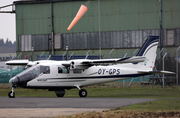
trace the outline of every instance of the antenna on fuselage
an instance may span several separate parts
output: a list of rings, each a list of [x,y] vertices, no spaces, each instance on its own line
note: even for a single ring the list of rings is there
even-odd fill
[[[35,48],[31,47],[31,53],[32,51],[31,60],[34,61],[34,49]]]
[[[66,59],[68,62],[68,46],[66,46]]]

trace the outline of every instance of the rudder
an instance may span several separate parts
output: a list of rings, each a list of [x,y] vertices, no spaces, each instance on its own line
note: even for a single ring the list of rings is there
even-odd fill
[[[147,69],[151,69],[152,70],[154,66],[156,57],[156,53],[159,41],[159,36],[148,36],[147,40],[145,42],[139,51],[136,56],[142,56],[146,57],[146,59],[144,63],[143,62],[143,67],[144,65]]]

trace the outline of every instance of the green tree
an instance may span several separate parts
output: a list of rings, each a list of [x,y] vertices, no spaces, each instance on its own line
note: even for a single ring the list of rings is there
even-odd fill
[[[0,46],[4,46],[4,39],[0,39]]]

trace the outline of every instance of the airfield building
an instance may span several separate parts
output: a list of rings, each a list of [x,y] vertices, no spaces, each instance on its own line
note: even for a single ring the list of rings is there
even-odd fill
[[[176,50],[180,44],[180,6],[179,8],[180,0],[100,0],[100,7],[98,7],[98,0],[92,0],[88,1],[82,0],[24,0],[20,1],[14,1],[15,6],[16,24],[16,37],[17,47],[16,51],[18,56],[21,52],[23,58],[26,55],[31,55],[32,47],[34,51],[34,59],[36,60],[38,55],[64,55],[67,45],[69,48],[69,55],[73,53],[73,51],[75,55],[85,55],[90,49],[89,55],[99,55],[100,53],[99,49],[101,49],[101,55],[105,58],[114,58],[123,57],[127,52],[127,56],[131,56],[136,54],[138,49],[141,47],[147,36],[152,35],[161,35],[161,41],[159,45],[159,50],[163,48],[162,55],[166,52],[170,52],[167,54],[174,56],[176,52]],[[75,16],[82,3],[83,4],[87,5],[89,9],[85,14],[70,31],[67,31],[67,28]],[[98,9],[100,12],[100,24],[99,22],[99,18]],[[101,40],[99,40],[99,35]]]
[[[13,11],[16,16],[16,47],[17,57],[21,58],[21,59],[33,56],[32,60],[46,59],[50,57],[49,55],[54,55],[50,59],[60,60],[64,59],[67,45],[69,50],[69,55],[79,58],[83,58],[92,56],[104,58],[118,58],[136,55],[136,54],[146,39],[150,35],[160,35],[160,40],[159,47],[157,53],[157,58],[156,65],[157,69],[163,69],[163,55],[165,60],[164,69],[178,73],[167,82],[172,80],[176,83],[180,83],[177,78],[180,76],[180,67],[176,61],[178,59],[178,53],[180,56],[180,50],[177,50],[180,45],[180,13],[179,0],[88,0],[90,1],[84,0],[23,0],[19,1],[14,1],[15,10]],[[70,31],[66,31],[69,25],[75,16],[82,4],[87,5],[88,10],[85,14]],[[167,54],[165,58],[166,51]]]
[[[68,46],[70,59],[87,58],[95,59],[100,58],[117,58],[135,56],[148,36],[153,35],[160,35],[160,41],[157,53],[156,68],[162,70],[163,68],[163,64],[165,70],[176,72],[176,75],[169,77],[167,75],[165,81],[170,84],[175,83],[175,84],[180,83],[179,76],[180,78],[180,66],[178,62],[180,53],[180,6],[179,8],[180,0],[20,0],[16,0],[10,5],[3,6],[2,8],[12,6],[12,11],[0,11],[0,13],[14,13],[16,17],[16,51],[17,59],[25,59],[36,60],[45,59],[62,60],[66,59],[66,46]],[[88,10],[85,14],[70,31],[66,31],[69,25],[75,16],[82,4],[87,5]],[[147,77],[146,79],[158,81],[160,85],[162,82],[161,75],[158,75],[158,79]],[[6,77],[1,73],[1,77],[8,81],[7,76]],[[162,62],[164,56],[164,64]],[[6,75],[11,75],[6,73]]]

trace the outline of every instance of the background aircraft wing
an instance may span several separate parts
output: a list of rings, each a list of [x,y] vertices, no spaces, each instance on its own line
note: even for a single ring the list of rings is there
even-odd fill
[[[8,65],[14,66],[21,65],[27,65],[29,62],[29,60],[13,60],[5,62],[7,66]]]

